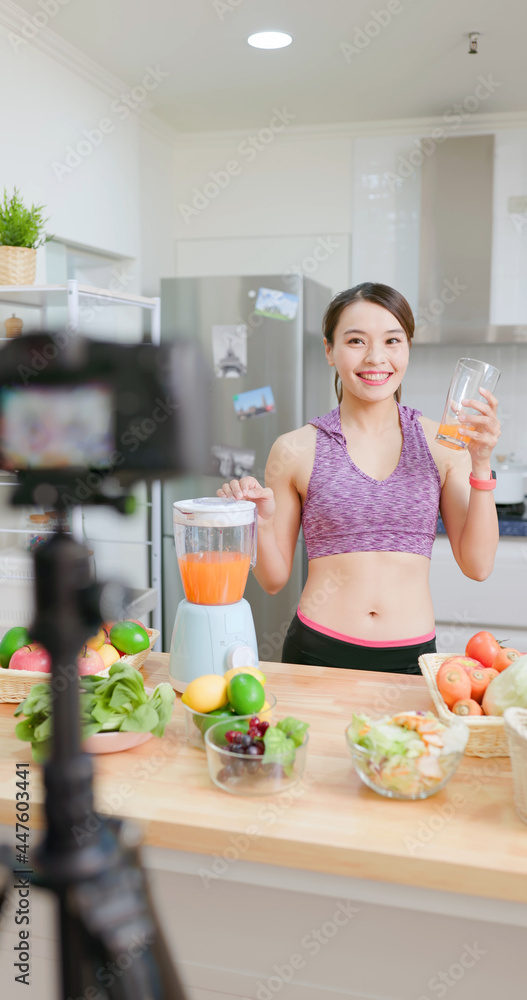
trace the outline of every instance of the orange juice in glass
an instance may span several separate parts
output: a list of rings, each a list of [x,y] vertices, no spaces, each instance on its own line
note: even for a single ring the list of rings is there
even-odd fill
[[[475,359],[463,358],[457,362],[448,392],[442,419],[436,435],[436,440],[446,447],[458,450],[466,449],[472,438],[463,433],[466,429],[475,429],[469,421],[459,422],[459,414],[463,413],[468,417],[480,413],[476,409],[462,405],[462,402],[470,399],[486,401],[478,389],[483,388],[493,393],[500,376],[500,371],[496,368],[489,364]]]

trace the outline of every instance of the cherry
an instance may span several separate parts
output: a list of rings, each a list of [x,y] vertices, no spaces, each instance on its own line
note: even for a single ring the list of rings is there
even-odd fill
[[[235,744],[240,743],[244,734],[236,730],[230,730],[225,733],[225,739],[231,744]]]
[[[263,736],[269,727],[269,722],[264,720],[259,723],[258,729],[260,736]]]
[[[263,755],[265,751],[265,744],[263,740],[262,739],[259,739],[255,740],[254,745],[256,747],[258,754]]]
[[[258,756],[262,753],[261,752],[255,742],[247,747],[245,753],[249,756]]]

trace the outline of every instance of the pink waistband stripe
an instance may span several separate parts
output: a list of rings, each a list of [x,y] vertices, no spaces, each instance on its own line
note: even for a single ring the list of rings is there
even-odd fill
[[[307,618],[298,607],[297,612],[299,620],[308,627],[331,638],[361,646],[376,648],[390,648],[417,645],[433,640],[435,637],[435,630],[421,636],[398,640],[386,641],[372,641],[350,636],[325,627]]]

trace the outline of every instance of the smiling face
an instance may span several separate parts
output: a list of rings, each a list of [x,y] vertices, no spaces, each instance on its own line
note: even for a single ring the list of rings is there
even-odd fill
[[[343,308],[335,328],[332,345],[325,340],[326,356],[329,364],[335,366],[340,375],[344,392],[349,392],[360,399],[378,401],[391,397],[400,385],[409,361],[409,341],[403,328],[394,315],[382,306],[360,299]]]

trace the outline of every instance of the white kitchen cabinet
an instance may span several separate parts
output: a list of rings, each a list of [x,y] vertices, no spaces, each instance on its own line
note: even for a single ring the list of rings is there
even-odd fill
[[[465,577],[454,558],[447,535],[438,535],[433,546],[430,574],[430,584],[435,613],[438,652],[462,652],[469,637],[481,629],[493,631],[498,639],[508,640],[508,644],[523,651],[527,649],[527,537],[505,536],[500,537],[493,572],[487,580],[480,582]]]

